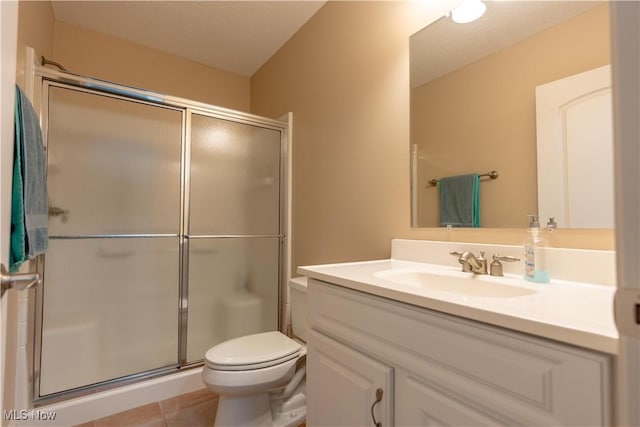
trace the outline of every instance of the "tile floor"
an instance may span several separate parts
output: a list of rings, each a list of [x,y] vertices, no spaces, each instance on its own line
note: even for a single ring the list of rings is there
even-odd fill
[[[218,396],[206,389],[205,389],[153,403],[89,422],[75,427],[209,427],[213,425],[216,413]]]
[[[218,395],[206,389],[182,395],[169,399],[153,403],[89,422],[74,427],[209,427],[213,426],[217,409]],[[305,427],[304,423],[297,427]]]

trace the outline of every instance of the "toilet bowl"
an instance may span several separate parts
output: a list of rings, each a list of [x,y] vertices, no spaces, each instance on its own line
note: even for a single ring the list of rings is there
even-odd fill
[[[306,348],[304,344],[306,337],[306,279],[297,278],[290,281],[292,330],[296,338],[292,339],[277,331],[266,332],[244,336],[226,341],[213,347],[206,352],[202,378],[207,388],[219,395],[215,427],[232,426],[292,427],[304,422],[306,411],[306,401],[304,390],[306,369],[305,364]]]

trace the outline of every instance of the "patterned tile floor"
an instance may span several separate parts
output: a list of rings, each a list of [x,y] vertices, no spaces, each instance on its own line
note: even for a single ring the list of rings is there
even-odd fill
[[[218,396],[206,389],[197,391],[158,402],[153,403],[89,422],[74,427],[209,427],[213,426],[217,408]],[[297,427],[305,427],[304,423]]]
[[[201,427],[209,427],[213,425],[216,413],[218,396],[209,391],[205,389],[158,402],[153,403],[89,422],[76,427]]]

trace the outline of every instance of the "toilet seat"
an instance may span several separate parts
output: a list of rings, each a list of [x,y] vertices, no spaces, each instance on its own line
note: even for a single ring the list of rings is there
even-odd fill
[[[224,342],[209,349],[205,355],[205,366],[211,369],[226,371],[237,371],[261,369],[277,365],[299,357],[302,346],[278,331],[273,331],[240,337]]]

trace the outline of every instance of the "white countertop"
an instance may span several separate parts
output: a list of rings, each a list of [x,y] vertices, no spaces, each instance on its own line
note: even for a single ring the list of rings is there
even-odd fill
[[[617,354],[618,335],[614,320],[613,305],[615,287],[556,280],[543,284],[526,282],[520,276],[505,274],[505,281],[516,281],[519,286],[537,290],[534,294],[515,297],[486,297],[463,295],[396,283],[374,275],[387,270],[418,269],[430,266],[424,263],[392,259],[373,261],[298,267],[298,274],[397,301],[462,317],[610,354]],[[459,267],[438,266],[432,267],[459,272]]]

